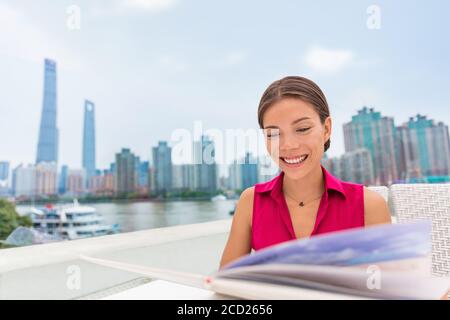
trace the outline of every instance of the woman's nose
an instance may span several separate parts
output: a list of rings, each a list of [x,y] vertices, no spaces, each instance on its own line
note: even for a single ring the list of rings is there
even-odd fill
[[[279,146],[280,150],[284,150],[295,149],[298,147],[299,143],[298,138],[288,134],[283,137],[281,137],[279,144]]]

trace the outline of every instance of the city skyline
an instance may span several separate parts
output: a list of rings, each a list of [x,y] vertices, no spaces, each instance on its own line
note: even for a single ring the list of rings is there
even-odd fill
[[[390,146],[385,150],[377,150],[372,144],[372,142],[367,143],[357,142],[356,136],[349,140],[349,132],[356,130],[348,128],[355,121],[365,123],[368,121],[375,120],[387,121],[387,124],[375,129],[379,137],[394,136],[403,133],[395,131],[410,127],[414,128],[414,120],[421,121],[434,126],[442,127],[442,131],[440,139],[444,142],[448,133],[448,125],[436,119],[429,119],[425,116],[420,114],[408,117],[408,122],[404,122],[400,124],[395,123],[395,118],[384,115],[382,117],[380,112],[366,106],[363,106],[356,114],[351,116],[351,121],[344,123],[343,127],[344,135],[343,140],[346,148],[342,154],[331,156],[328,151],[324,154],[327,158],[340,157],[359,149],[364,148],[372,153],[379,155],[373,157],[372,162],[377,159],[384,163],[383,158],[388,156],[393,158],[389,160],[390,166],[401,161],[407,162],[407,159],[400,159],[400,157],[405,157],[405,155],[398,154],[397,146]],[[85,182],[88,182],[90,177],[104,170],[111,170],[111,166],[114,166],[114,155],[107,166],[103,168],[95,165],[95,154],[96,150],[95,143],[95,105],[90,100],[85,100],[84,111],[85,109],[83,126],[82,167],[72,167],[65,164],[58,164],[57,169],[59,173],[61,168],[80,170],[81,169],[85,170]],[[222,163],[214,160],[218,167],[218,177],[229,177],[230,172],[228,168],[242,158],[238,153],[231,162]],[[169,140],[162,139],[157,142],[156,146],[150,146],[151,154],[146,160],[147,164],[152,163],[154,168],[155,151],[161,143],[165,144],[170,150],[175,145]],[[420,160],[423,168],[427,168],[431,165],[422,156],[429,153],[417,151],[427,147],[421,139],[415,141],[418,145],[414,147],[415,154],[421,155]],[[192,151],[194,155],[192,164],[197,163],[196,155],[199,151],[197,145],[202,143],[203,139],[211,139],[202,134],[200,139],[193,140]],[[28,166],[33,163],[21,162],[17,165],[13,166],[8,159],[0,159],[2,162],[6,162],[11,171],[16,167],[20,165]],[[250,155],[258,162],[259,156],[268,156],[268,154],[257,154],[249,153],[250,150],[245,150],[245,156]],[[392,172],[390,171],[382,172],[388,177],[398,176],[396,169]],[[381,181],[387,181],[392,180],[392,178],[382,178]],[[128,147],[122,147],[121,150],[133,150]],[[140,160],[140,155],[136,154],[136,158]],[[373,140],[370,136],[363,138]],[[45,163],[52,163],[52,161],[42,161]],[[359,130],[362,135],[363,126]],[[411,141],[409,141],[409,148],[411,148]],[[445,167],[445,164],[441,163],[441,167]],[[379,171],[383,165],[377,167]],[[190,164],[190,161],[181,164]],[[435,146],[434,153],[438,150]],[[214,144],[214,139],[210,141]],[[351,133],[352,137],[356,134]],[[242,163],[248,163],[247,160]],[[416,131],[419,133],[424,131]],[[423,165],[424,161],[427,165]]]
[[[423,114],[450,124],[448,80],[450,49],[448,43],[442,41],[449,24],[444,13],[450,4],[433,2],[411,6],[400,3],[379,2],[383,26],[378,30],[367,29],[367,2],[351,1],[344,7],[334,3],[245,2],[210,5],[206,0],[188,4],[184,1],[169,1],[171,5],[160,10],[151,10],[151,3],[146,7],[117,7],[75,0],[81,11],[81,30],[69,30],[66,25],[67,14],[65,5],[45,1],[35,4],[19,0],[13,3],[0,2],[1,30],[10,30],[8,34],[2,33],[0,52],[3,75],[0,79],[2,94],[0,135],[4,137],[0,157],[15,166],[21,162],[33,164],[36,153],[36,135],[42,97],[42,60],[47,57],[58,61],[58,126],[65,129],[60,135],[59,163],[81,169],[79,147],[82,143],[82,105],[86,96],[96,102],[97,130],[97,167],[106,168],[116,152],[126,145],[147,160],[158,140],[168,140],[171,131],[177,128],[190,128],[194,120],[202,119],[206,128],[257,128],[256,109],[261,94],[269,83],[287,74],[305,75],[319,84],[328,98],[334,123],[330,156],[341,155],[344,149],[342,124],[364,104],[395,118],[398,124],[409,121],[405,115]],[[253,18],[255,5],[260,16],[268,19]],[[264,39],[271,39],[268,46]],[[315,30],[306,33],[301,30]]]
[[[73,169],[63,165],[60,175],[54,162],[41,162],[35,165],[20,165],[12,170],[12,191],[14,196],[25,197],[64,195],[65,196],[90,195],[111,197],[115,196],[137,195],[143,197],[164,197],[168,194],[190,192],[210,193],[219,190],[241,190],[257,183],[268,181],[278,173],[266,171],[268,163],[246,150],[245,155],[242,159],[236,159],[225,167],[229,175],[225,178],[218,175],[217,149],[213,139],[202,134],[197,140],[191,141],[190,150],[186,163],[173,163],[173,151],[167,141],[159,141],[157,146],[153,147],[151,161],[143,161],[128,148],[122,148],[120,153],[116,153],[115,159],[106,170],[95,169],[95,175],[87,176],[87,169]],[[339,157],[328,157],[326,153],[320,163],[341,180],[367,185],[383,185],[388,186],[394,183],[423,182],[433,183],[450,181],[450,140],[448,126],[421,115],[410,117],[408,123],[396,126],[393,118],[383,115],[379,112],[365,106],[356,113],[344,126],[346,152]],[[84,108],[91,113],[94,109],[92,103],[87,101]],[[8,167],[9,163],[2,162],[2,167]],[[8,194],[4,187],[1,193]]]
[[[450,165],[445,163],[449,161],[448,150],[443,158],[432,155],[438,151],[436,146],[430,146],[433,138],[424,136],[426,127],[434,127],[434,120],[420,114],[416,114],[417,124],[413,121],[414,117],[410,116],[408,121],[396,126],[393,117],[381,116],[381,112],[365,106],[355,114],[351,116],[351,121],[343,123],[345,152],[339,156],[345,157],[364,148],[370,152],[372,163],[377,163],[373,168],[373,172],[376,183],[389,184],[405,174],[415,176],[414,171],[429,170],[430,164],[426,157],[433,156],[433,167],[436,167],[436,160],[440,162],[440,167],[444,175]],[[54,163],[57,172],[62,168],[61,177],[62,181],[66,181],[65,172],[69,169],[66,163],[58,167],[58,154],[59,144],[58,140],[59,130],[57,126],[57,82],[56,61],[45,58],[44,63],[44,84],[41,123],[39,131],[38,150],[36,164],[42,163]],[[96,142],[95,105],[92,101],[84,99],[84,113],[82,145],[82,179],[85,188],[89,189],[90,179],[105,168],[96,167]],[[229,177],[231,173],[230,166],[243,155],[233,154],[233,160],[225,159],[226,163],[217,162],[213,154],[214,161],[220,166],[214,169],[214,180],[223,177]],[[159,167],[156,153],[163,143],[171,156],[171,147],[166,140],[158,140],[158,147],[151,147],[151,154],[147,161],[147,165],[152,161],[154,169]],[[204,139],[210,139],[201,132],[200,140],[194,140],[192,145],[194,154],[193,160],[196,164],[199,157],[198,153],[204,149],[203,143]],[[171,173],[162,173],[157,169],[155,184],[157,190],[164,190],[168,186],[165,182],[163,187],[158,187],[158,181],[171,180]],[[448,128],[442,121],[438,121],[438,126],[440,130],[439,142],[444,143],[448,140]],[[407,153],[420,155],[420,164],[412,164],[414,160]],[[395,144],[399,138],[405,140],[406,145],[401,148]],[[401,132],[416,127],[415,137],[410,137],[408,132]],[[416,166],[407,170],[403,168],[404,172],[400,172],[399,162],[408,167]],[[267,155],[264,148],[263,154],[259,149],[255,159],[263,155]],[[140,156],[136,156],[138,167],[140,164]],[[247,158],[250,150],[246,148],[245,153]],[[424,152],[433,147],[434,152]],[[60,182],[57,189],[64,188]],[[205,185],[211,185],[211,183],[198,182]],[[412,149],[411,143],[418,145]],[[28,165],[25,161],[19,165]],[[377,144],[386,149],[381,149],[375,144]],[[209,142],[215,144],[214,139]],[[200,173],[205,170],[196,170]],[[162,162],[167,164],[167,159]],[[327,152],[327,158],[331,157]],[[113,161],[108,165],[114,165]],[[199,163],[200,167],[205,164]],[[203,179],[198,177],[199,181]]]

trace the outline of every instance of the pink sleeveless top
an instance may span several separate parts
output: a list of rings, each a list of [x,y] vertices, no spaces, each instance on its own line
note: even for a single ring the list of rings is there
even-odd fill
[[[279,175],[269,182],[256,184],[254,190],[254,199],[252,221],[252,249],[257,250],[283,242],[296,239],[294,230],[287,204],[282,191],[284,171],[279,174]],[[331,175],[322,165],[324,180],[325,191],[321,199],[318,210],[314,227],[311,236],[324,233],[364,226],[364,192],[363,185],[359,184],[344,182]]]

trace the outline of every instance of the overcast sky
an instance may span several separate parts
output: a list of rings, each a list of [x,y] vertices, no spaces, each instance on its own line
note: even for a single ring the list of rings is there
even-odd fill
[[[45,57],[56,59],[58,66],[58,126],[60,130],[59,162],[76,168],[81,166],[83,99],[90,99],[96,104],[97,166],[104,169],[113,161],[115,153],[127,146],[144,160],[149,158],[152,147],[160,140],[169,140],[173,131],[178,128],[192,129],[194,120],[201,120],[204,128],[235,129],[257,128],[256,110],[262,92],[272,81],[287,75],[301,75],[311,78],[322,88],[328,99],[334,124],[330,157],[344,152],[342,125],[364,105],[373,107],[384,115],[394,117],[397,126],[418,112],[450,125],[450,62],[449,21],[450,3],[446,1],[360,1],[313,1],[249,0],[245,1],[177,0],[88,0],[82,1],[26,0],[0,1],[0,160],[8,160],[14,166],[21,162],[30,163],[35,161],[43,90],[43,61]],[[380,29],[368,28],[367,19],[374,16],[366,10],[374,3],[380,10]],[[73,31],[73,11],[67,11],[71,4],[79,7],[81,15],[81,28]]]

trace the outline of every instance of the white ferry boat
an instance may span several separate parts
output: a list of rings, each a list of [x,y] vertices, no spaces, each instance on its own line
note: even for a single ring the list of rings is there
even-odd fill
[[[72,240],[97,236],[120,233],[119,224],[109,225],[104,223],[104,219],[102,215],[96,212],[95,208],[80,205],[75,199],[73,205],[55,206],[49,204],[42,208],[32,208],[30,214],[33,224],[33,228],[41,232],[65,239]]]
[[[219,194],[220,195],[213,196],[211,199],[211,201],[215,202],[216,201],[222,201],[227,200],[226,196]]]

